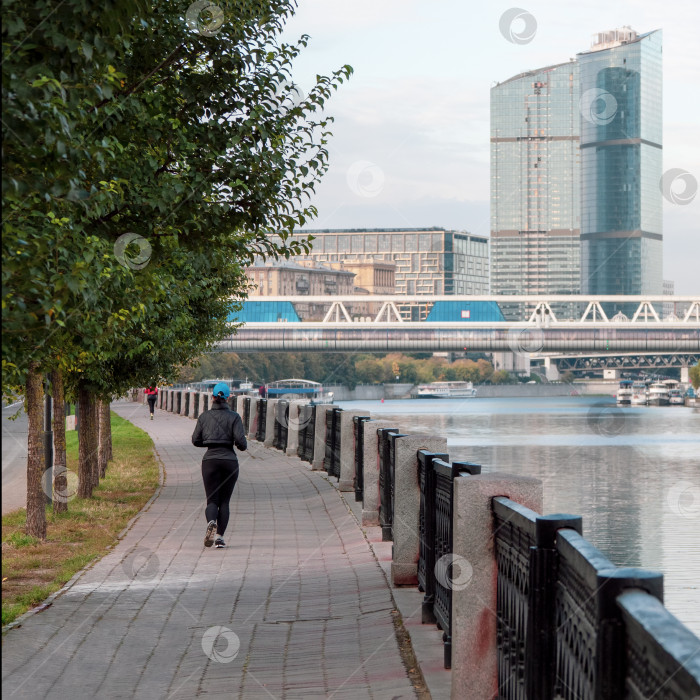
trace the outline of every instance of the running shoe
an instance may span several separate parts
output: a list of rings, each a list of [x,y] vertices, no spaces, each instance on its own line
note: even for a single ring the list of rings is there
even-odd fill
[[[217,548],[223,548],[225,547],[225,543],[222,537],[220,536],[221,535],[217,536],[213,545]]]
[[[150,420],[154,420],[154,417],[152,413],[150,416]]]
[[[208,522],[204,542],[204,547],[211,547],[214,543],[214,536],[216,528],[216,520],[212,520]]]

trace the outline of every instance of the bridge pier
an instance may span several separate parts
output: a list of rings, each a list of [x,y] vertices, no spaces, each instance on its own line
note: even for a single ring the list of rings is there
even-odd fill
[[[549,357],[545,357],[544,360],[545,375],[548,381],[560,381],[560,373],[556,362]]]
[[[680,368],[680,382],[684,384],[690,384],[689,366],[684,366]]]

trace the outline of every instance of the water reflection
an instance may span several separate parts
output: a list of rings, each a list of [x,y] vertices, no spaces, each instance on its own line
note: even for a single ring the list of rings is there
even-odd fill
[[[543,481],[545,511],[583,515],[584,535],[618,566],[639,566],[664,572],[666,606],[699,636],[700,632],[700,410],[682,407],[616,407],[612,399],[584,397],[540,399],[503,399],[372,401],[342,402],[343,408],[368,408],[373,415],[391,419],[405,432],[422,432],[447,436],[450,458],[481,463],[485,472],[500,471],[536,477]]]

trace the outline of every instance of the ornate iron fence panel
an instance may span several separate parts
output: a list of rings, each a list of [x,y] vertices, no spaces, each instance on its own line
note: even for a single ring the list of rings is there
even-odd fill
[[[258,399],[257,412],[257,421],[258,419],[256,434],[256,440],[260,442],[264,442],[266,430],[267,412],[267,399]]]
[[[190,414],[191,394],[189,391],[185,393],[185,400],[184,415],[189,416]]]
[[[377,430],[378,440],[379,478],[380,504],[379,513],[380,525],[382,529],[382,541],[392,541],[392,527],[393,509],[391,500],[392,490],[390,463],[389,444],[388,435],[392,433],[398,434],[398,428],[382,428]]]
[[[181,408],[182,397],[182,393],[181,391],[177,391],[176,393],[175,391],[175,404],[173,410],[174,413],[180,414]]]
[[[453,554],[453,510],[454,478],[482,472],[480,465],[463,462],[455,462],[451,464],[439,459],[433,459],[432,466],[435,482],[435,497],[434,501],[435,523],[434,551],[435,563],[435,591],[433,611],[437,624],[443,630],[444,652],[444,668],[451,668],[451,613],[452,591],[454,585],[460,585],[464,576],[469,574],[465,569],[469,562],[456,560]],[[455,565],[459,568],[459,574],[455,579],[454,572]]]
[[[449,459],[447,454],[438,454],[420,450],[418,454],[418,471],[420,491],[419,522],[419,556],[417,576],[419,590],[425,594],[422,605],[422,624],[436,623],[434,612],[435,574],[435,480],[432,465],[433,460],[438,459],[445,461]]]
[[[370,420],[370,416],[353,416],[354,451],[355,474],[354,478],[355,502],[363,502],[364,476],[364,423]]]
[[[299,445],[298,450],[300,459],[309,462],[313,462],[315,430],[316,405],[305,404],[300,407],[299,418],[300,429],[299,430]]]
[[[629,700],[647,700],[651,698],[667,700],[685,700],[689,698],[700,698],[700,658],[697,638],[665,608],[661,602],[654,597],[643,592],[629,591],[619,596],[616,601],[621,609],[626,631],[626,659],[625,698]]]
[[[194,396],[193,418],[197,419],[199,417],[200,409],[200,393],[196,392]]]
[[[285,400],[279,400],[275,407],[275,425],[273,446],[282,451],[286,450],[288,439],[289,407],[289,402]]]
[[[555,588],[556,659],[553,697],[569,700],[592,697],[596,700],[618,700],[624,696],[624,660],[625,650],[624,627],[621,610],[616,603],[616,597],[627,588],[640,588],[662,599],[663,575],[639,569],[616,569],[608,559],[580,535],[572,530],[564,530],[557,536],[556,547],[559,557],[558,578]]]
[[[243,412],[242,419],[243,423],[246,433],[250,430],[250,421],[251,397],[244,397],[243,402]]]
[[[497,639],[499,696],[506,700],[527,700],[526,685],[526,648],[530,583],[530,568],[531,548],[535,546],[537,513],[506,498],[493,498],[495,555],[497,564]]]
[[[334,476],[339,479],[340,463],[340,418],[341,408],[335,407],[326,411],[326,448],[324,466],[329,476]]]

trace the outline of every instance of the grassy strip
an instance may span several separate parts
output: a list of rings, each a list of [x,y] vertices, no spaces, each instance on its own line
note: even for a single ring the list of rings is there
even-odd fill
[[[152,451],[153,443],[148,435],[112,412],[111,416],[114,460],[109,463],[106,475],[90,499],[74,498],[68,502],[68,512],[56,515],[47,506],[47,538],[43,543],[25,534],[26,510],[21,509],[2,517],[2,625],[7,624],[60,588],[87,564],[104,554],[131,518],[139,512],[158,486],[159,470]],[[78,450],[77,432],[70,430],[67,434],[67,452],[69,475],[69,493],[77,488]]]

